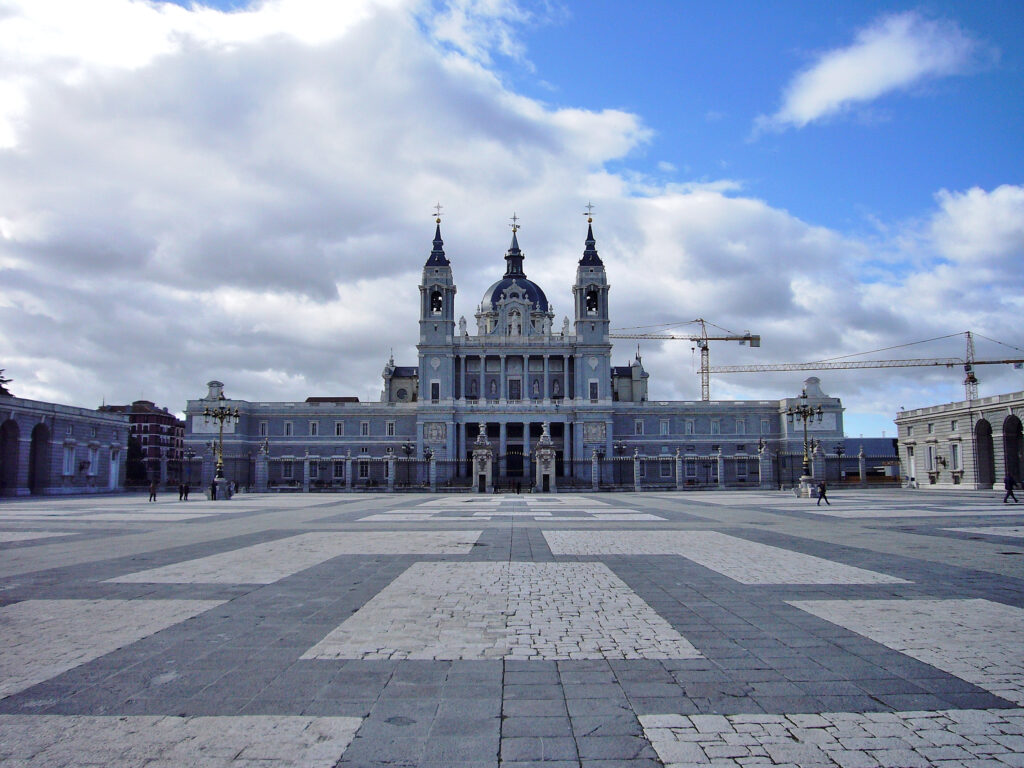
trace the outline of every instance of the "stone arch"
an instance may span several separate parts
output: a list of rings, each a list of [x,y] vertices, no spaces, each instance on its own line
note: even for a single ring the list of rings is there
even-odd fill
[[[20,429],[17,422],[12,419],[7,419],[0,427],[0,495],[16,495],[19,464],[19,447]]]
[[[995,474],[993,441],[991,424],[986,419],[979,419],[975,426],[975,438],[977,462],[977,483],[990,486],[995,482]]]
[[[1024,469],[1024,432],[1020,418],[1012,414],[1003,421],[1003,443],[1005,467],[1005,471],[1019,482],[1022,478]]]
[[[41,494],[49,484],[50,476],[51,442],[51,436],[50,429],[43,423],[39,423],[32,429],[29,457],[28,489],[31,494]]]

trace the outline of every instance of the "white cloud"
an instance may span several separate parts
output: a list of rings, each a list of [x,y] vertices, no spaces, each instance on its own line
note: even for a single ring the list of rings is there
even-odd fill
[[[834,116],[858,105],[863,105],[891,92],[908,89],[926,80],[965,72],[974,64],[981,45],[954,22],[927,19],[916,12],[906,12],[883,17],[859,32],[851,46],[825,52],[808,68],[797,75],[785,90],[780,108],[774,115],[757,117],[756,130],[780,130],[790,127],[802,128],[810,123]]]
[[[439,41],[422,22],[423,5],[415,2],[322,3],[270,0],[233,14],[124,0],[106,0],[102,15],[107,51],[89,39],[97,23],[57,4],[14,5],[0,20],[0,55],[12,61],[22,102],[9,147],[0,150],[0,361],[16,394],[89,406],[144,397],[178,410],[213,377],[226,381],[229,395],[261,400],[302,399],[313,394],[379,396],[381,367],[393,347],[398,364],[415,364],[417,281],[433,235],[430,206],[439,198],[448,214],[442,229],[459,290],[456,311],[470,318],[486,286],[501,275],[512,210],[522,216],[527,273],[544,287],[560,318],[571,309],[570,287],[584,240],[583,203],[594,200],[598,246],[610,274],[614,326],[639,325],[703,316],[724,327],[763,335],[761,350],[718,344],[712,363],[816,359],[972,327],[1001,340],[1018,333],[992,274],[1006,273],[1006,294],[1019,293],[1020,187],[942,192],[927,226],[894,228],[881,245],[892,261],[913,257],[913,269],[861,282],[877,266],[876,246],[808,222],[749,195],[737,179],[666,185],[605,167],[642,147],[650,135],[640,116],[617,110],[555,109],[510,90],[468,42]],[[643,344],[654,398],[696,398],[700,391],[686,343]],[[798,390],[801,373],[714,379],[715,397],[775,397]],[[850,408],[877,408],[883,380],[874,373],[824,379]],[[957,389],[941,371],[918,378],[920,396]],[[513,7],[502,2],[478,12],[480,23]],[[472,44],[500,51],[505,42],[484,36]],[[617,363],[633,355],[632,342],[616,345]],[[471,16],[483,5],[453,5]],[[316,8],[344,15],[319,18]]]

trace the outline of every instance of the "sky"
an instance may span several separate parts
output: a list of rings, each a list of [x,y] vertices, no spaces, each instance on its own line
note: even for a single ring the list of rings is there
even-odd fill
[[[416,365],[418,279],[432,244],[434,203],[443,205],[442,231],[458,290],[455,313],[471,320],[485,289],[503,273],[511,215],[519,216],[526,271],[548,294],[559,326],[572,307],[571,286],[586,234],[585,205],[593,203],[594,234],[609,276],[612,327],[696,332],[695,317],[733,333],[761,334],[761,348],[712,341],[711,365],[964,356],[964,330],[974,332],[978,359],[1024,358],[1024,5],[1018,2],[738,2],[498,0],[233,0],[179,3],[127,0],[0,0],[0,365],[14,395],[87,407],[147,399],[178,412],[217,378],[230,397],[266,402],[337,394],[379,400],[385,361]],[[843,398],[848,436],[892,434],[896,411],[963,399],[963,371],[944,367],[712,374],[711,399],[775,399],[798,394],[804,377],[818,375],[827,394]],[[688,341],[640,342],[652,400],[699,400],[698,356]],[[979,365],[980,396],[1024,390],[1024,369]],[[637,352],[636,341],[616,341],[613,363],[626,365]]]

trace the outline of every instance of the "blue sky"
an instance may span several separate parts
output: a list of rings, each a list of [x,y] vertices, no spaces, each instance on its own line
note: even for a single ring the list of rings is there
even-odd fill
[[[375,399],[388,349],[405,365],[415,360],[415,284],[433,232],[429,211],[437,199],[445,205],[444,233],[459,289],[457,312],[471,319],[479,295],[502,269],[508,217],[519,212],[528,274],[543,285],[561,318],[582,240],[582,205],[595,201],[598,245],[610,271],[614,327],[666,323],[701,316],[725,328],[762,334],[761,350],[713,347],[712,364],[822,359],[975,330],[979,356],[1005,356],[1024,346],[1018,319],[1024,306],[1024,6],[1018,2],[638,3],[489,0],[275,0],[197,4],[109,0],[100,14],[76,0],[12,0],[0,36],[0,277],[9,288],[0,303],[4,366],[17,394],[84,405],[146,397],[178,409],[215,376],[237,397],[292,400],[329,392]],[[845,400],[848,434],[891,432],[894,411],[962,397],[959,375],[941,369],[822,373],[825,390]],[[699,398],[694,356],[686,343],[644,344],[643,353],[656,399]],[[775,398],[798,392],[803,373],[713,378],[713,398]],[[982,395],[1024,389],[1020,370],[980,369]],[[879,357],[962,355],[961,337]],[[626,362],[635,349],[616,345],[616,363]]]

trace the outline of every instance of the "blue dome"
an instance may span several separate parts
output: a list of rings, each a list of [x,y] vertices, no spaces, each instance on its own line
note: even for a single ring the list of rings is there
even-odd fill
[[[546,295],[540,287],[532,281],[524,277],[504,277],[487,289],[484,295],[484,304],[490,303],[490,309],[496,309],[498,304],[507,290],[510,294],[517,291],[522,299],[523,296],[532,303],[535,310],[547,312],[549,307]]]

